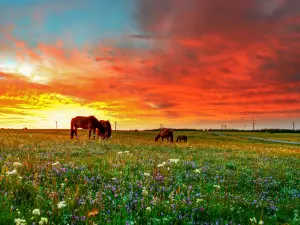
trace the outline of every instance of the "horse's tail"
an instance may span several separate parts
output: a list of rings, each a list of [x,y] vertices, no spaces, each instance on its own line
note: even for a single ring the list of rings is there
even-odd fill
[[[108,120],[106,123],[106,128],[107,138],[110,138],[111,136],[112,131],[110,122]]]
[[[73,118],[71,121],[71,126],[70,139],[73,139],[74,132],[73,125]]]
[[[171,129],[170,133],[171,141],[173,144],[173,131]]]

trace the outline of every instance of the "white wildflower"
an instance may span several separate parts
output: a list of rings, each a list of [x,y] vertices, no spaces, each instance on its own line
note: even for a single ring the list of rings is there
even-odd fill
[[[148,194],[148,192],[144,186],[142,193],[142,195],[146,197]]]
[[[48,218],[44,217],[41,217],[41,220],[39,221],[39,225],[44,225],[48,224]]]
[[[170,162],[177,164],[179,161],[179,159],[169,159]]]
[[[61,164],[58,162],[54,162],[56,163],[52,163],[52,166],[59,166]]]
[[[148,207],[147,206],[146,211],[150,212],[151,211],[151,207]]]
[[[200,203],[203,202],[203,199],[199,199],[199,197],[196,201],[196,203]]]
[[[14,162],[13,165],[13,167],[18,167],[22,166],[22,164],[18,162]]]
[[[144,176],[150,177],[151,176],[150,173],[144,173]]]
[[[124,152],[120,151],[116,154],[120,154],[119,155],[123,153]]]
[[[218,185],[214,185],[213,187],[218,191],[219,191],[221,187]]]
[[[14,221],[16,224],[17,225],[26,225],[27,224],[25,219],[16,218]]]
[[[57,204],[58,208],[59,209],[63,208],[67,206],[65,202],[66,201],[62,201]]]
[[[157,165],[157,167],[162,167],[166,164],[165,160],[163,163]]]
[[[194,172],[197,173],[201,173],[201,170],[199,169],[195,169]]]
[[[264,223],[261,219],[259,222],[259,225],[263,225]]]
[[[17,170],[15,168],[14,170],[6,172],[7,175],[12,175],[17,174]]]
[[[124,151],[125,154],[129,154],[129,151]]]
[[[65,183],[61,183],[60,185],[62,188],[65,187],[66,184]]]
[[[33,215],[38,216],[40,215],[40,210],[38,209],[34,209],[32,212]]]

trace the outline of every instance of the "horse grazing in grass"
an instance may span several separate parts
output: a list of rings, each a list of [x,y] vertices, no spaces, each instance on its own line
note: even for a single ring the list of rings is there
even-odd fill
[[[182,141],[187,142],[187,136],[185,135],[179,135],[177,138],[176,142],[180,141],[181,144],[181,140],[184,140]]]
[[[162,140],[163,143],[163,139],[166,138],[167,138],[168,142],[169,142],[169,141],[173,143],[173,130],[165,128],[164,129],[163,128],[155,138],[155,142],[157,142],[160,137]],[[170,137],[170,141],[169,139]]]
[[[100,124],[97,118],[93,116],[87,116],[89,117],[82,116],[78,116],[71,119],[71,134],[70,138],[73,139],[74,133],[77,139],[78,138],[77,133],[77,129],[80,128],[85,129],[89,129],[89,140],[91,136],[91,132],[93,129],[93,139],[95,139],[95,133],[97,128],[100,129],[98,128],[102,129],[102,127],[100,127]]]
[[[101,120],[99,121],[98,132],[98,136],[101,136],[103,140],[104,139],[107,139],[111,137],[111,135],[112,131],[110,122],[107,120]]]

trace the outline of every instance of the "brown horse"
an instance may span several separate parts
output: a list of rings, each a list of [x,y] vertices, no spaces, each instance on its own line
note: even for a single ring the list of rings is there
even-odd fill
[[[111,137],[111,133],[112,131],[110,122],[108,120],[104,121],[106,120],[100,120],[99,123],[98,132],[98,136],[101,136],[103,140],[104,139],[108,138],[107,139]]]
[[[167,138],[167,139],[169,143],[169,139],[170,137],[170,142],[174,143],[173,142],[173,130],[165,128],[164,129],[163,128],[155,138],[155,142],[157,142],[159,138],[161,138],[163,143],[163,139],[166,138]]]
[[[181,144],[181,140],[184,140],[182,141],[187,142],[187,136],[185,135],[179,135],[177,138],[176,142],[180,141]]]
[[[84,117],[86,116],[78,116],[71,119],[71,134],[70,138],[73,139],[74,133],[77,139],[78,138],[77,133],[77,129],[80,128],[85,129],[89,129],[89,140],[91,136],[91,132],[93,129],[93,139],[95,139],[95,132],[98,127],[99,130],[102,129],[98,120],[96,117],[92,116]]]

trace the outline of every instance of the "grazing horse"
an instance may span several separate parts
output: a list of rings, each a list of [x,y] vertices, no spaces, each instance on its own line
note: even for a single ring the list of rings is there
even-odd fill
[[[181,140],[184,140],[182,141],[187,142],[187,136],[185,135],[179,135],[177,138],[176,142],[180,141],[181,144]]]
[[[169,130],[171,129],[164,128],[164,130],[163,128],[155,138],[155,142],[157,142],[159,138],[161,138],[163,143],[163,139],[166,138],[167,138],[167,139],[169,143],[169,139],[170,137],[170,142],[174,143],[173,142],[173,130]]]
[[[89,129],[89,140],[91,136],[91,132],[93,129],[93,135],[94,133],[93,140],[95,137],[95,132],[98,127],[99,130],[100,125],[98,120],[96,117],[92,116],[84,117],[86,116],[78,116],[71,119],[71,134],[70,138],[73,139],[74,133],[77,139],[78,138],[77,133],[77,129],[80,128],[85,129]]]
[[[101,120],[99,121],[98,132],[98,136],[101,136],[103,140],[104,139],[108,138],[107,139],[111,137],[111,133],[112,131],[110,122],[108,120],[104,121],[106,120]]]

